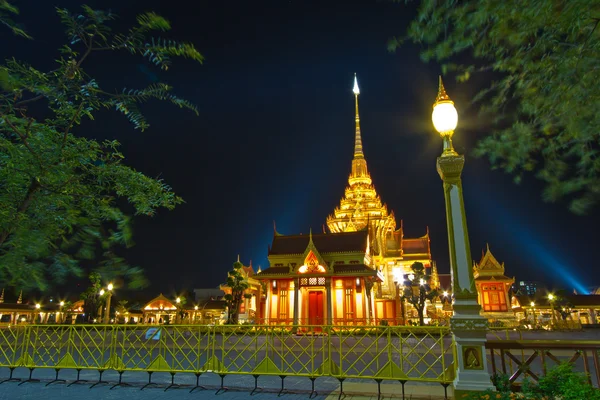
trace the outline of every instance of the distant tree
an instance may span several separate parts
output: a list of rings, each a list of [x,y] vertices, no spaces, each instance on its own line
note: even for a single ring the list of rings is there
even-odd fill
[[[437,290],[432,290],[430,285],[431,281],[431,276],[426,273],[424,265],[420,262],[416,262],[411,265],[412,275],[411,273],[407,278],[404,283],[402,299],[405,300],[414,307],[417,311],[419,319],[419,325],[424,325],[424,312],[427,300],[431,301],[439,295]]]
[[[245,290],[249,288],[249,284],[243,274],[242,270],[243,264],[237,260],[233,265],[233,269],[228,273],[227,284],[228,288],[232,291],[224,296],[228,311],[228,315],[227,324],[238,324],[240,307],[242,303],[243,299],[247,299],[251,298],[251,294],[244,294]]]
[[[126,300],[120,300],[117,305],[115,309],[116,313],[118,313],[119,318],[115,318],[120,322],[127,322],[126,318],[128,318],[126,316],[128,312],[128,306],[127,308],[128,301]]]
[[[566,320],[570,316],[573,306],[573,304],[568,300],[567,296],[567,292],[564,290],[558,290],[554,295],[554,301],[550,302],[552,308],[553,313],[556,312],[561,316],[562,320]]]
[[[59,306],[60,317],[61,323],[66,323],[70,315],[72,315],[73,302],[69,301],[64,301],[62,306]]]
[[[521,180],[523,173],[531,172],[546,183],[542,198],[547,201],[568,200],[570,211],[583,215],[600,200],[600,91],[598,57],[600,53],[600,0],[571,0],[567,1],[545,0],[526,1],[454,0],[421,0],[417,16],[410,24],[406,36],[391,40],[389,47],[393,51],[406,40],[423,45],[421,56],[425,62],[432,61],[443,62],[442,71],[456,73],[461,83],[480,73],[487,73],[482,77],[491,83],[473,99],[480,104],[480,111],[494,122],[494,130],[479,142],[474,154],[487,157],[493,166],[513,175],[516,182]]]
[[[127,166],[116,140],[100,141],[84,137],[85,132],[75,129],[85,120],[103,116],[97,112],[103,109],[113,109],[123,114],[137,129],[144,131],[149,125],[137,106],[152,99],[162,100],[198,113],[194,105],[171,94],[171,86],[157,82],[141,89],[104,90],[95,78],[86,73],[82,66],[91,61],[102,62],[102,55],[116,50],[144,58],[161,69],[168,70],[172,57],[185,57],[201,63],[203,58],[193,45],[149,36],[154,32],[170,30],[170,22],[152,12],[141,14],[132,28],[122,33],[111,31],[111,22],[116,15],[84,6],[81,13],[72,14],[63,8],[56,11],[66,28],[67,43],[60,48],[55,67],[51,71],[43,72],[26,63],[13,59],[0,66],[0,208],[0,281],[15,288],[47,290],[52,283],[64,283],[69,276],[87,274],[80,260],[95,260],[96,269],[107,281],[123,276],[131,288],[141,287],[146,283],[140,268],[132,267],[115,254],[115,247],[133,245],[129,214],[151,216],[160,208],[172,209],[183,201],[162,180],[149,177]],[[0,24],[6,25],[6,14],[15,12],[7,1],[0,0]],[[114,64],[111,59],[105,66]]]
[[[101,311],[101,307],[103,307],[105,303],[105,299],[106,295],[102,296],[100,292],[102,288],[102,279],[99,273],[93,272],[89,275],[90,285],[80,296],[80,299],[84,301],[83,308],[85,322],[91,323],[102,318]]]
[[[180,296],[176,298],[180,300],[175,302],[176,309],[177,307],[176,323],[182,323],[184,320],[187,312],[186,311],[185,305],[187,304],[187,300],[185,296]]]

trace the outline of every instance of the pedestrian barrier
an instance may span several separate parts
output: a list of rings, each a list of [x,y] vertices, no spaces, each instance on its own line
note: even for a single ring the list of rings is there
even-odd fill
[[[304,376],[311,381],[311,397],[315,392],[315,380],[319,377],[334,377],[340,381],[340,396],[343,392],[343,382],[348,379],[371,379],[377,381],[380,394],[382,381],[400,381],[404,393],[404,384],[411,381],[436,382],[446,387],[454,380],[455,366],[455,346],[447,327],[405,327],[291,326],[226,325],[222,326],[190,325],[151,326],[133,325],[29,325],[0,328],[0,367],[10,368],[9,380],[14,380],[13,371],[17,368],[29,368],[29,379],[36,368],[53,368],[59,381],[60,370],[71,369],[78,371],[87,370],[97,370],[101,375],[95,384],[104,383],[101,376],[107,369],[119,372],[119,386],[124,371],[143,371],[148,373],[148,385],[152,385],[152,373],[170,373],[173,386],[176,373],[196,374],[196,386],[191,391],[201,387],[198,378],[204,373],[211,372],[221,376],[221,390],[226,390],[224,379],[229,374],[243,374],[253,376],[255,381],[254,391],[258,389],[258,377],[266,375],[281,377],[281,393],[284,389],[284,379],[288,376]]]

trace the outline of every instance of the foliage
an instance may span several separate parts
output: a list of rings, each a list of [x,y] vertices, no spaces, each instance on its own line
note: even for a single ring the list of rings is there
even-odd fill
[[[102,279],[99,273],[93,272],[89,274],[90,286],[80,295],[80,299],[84,301],[83,308],[85,321],[90,323],[95,320],[102,319],[101,309],[104,305],[106,301],[106,294],[103,296],[99,295],[102,288]]]
[[[3,25],[11,30],[12,30],[13,34],[27,38],[31,38],[18,24],[14,22],[10,16],[18,14],[19,12],[18,8],[12,4],[7,0],[0,0],[0,25]]]
[[[564,321],[571,315],[571,313],[573,308],[573,304],[568,300],[566,290],[559,290],[554,293],[554,300],[550,302],[551,307],[553,312],[558,312]]]
[[[132,246],[130,214],[153,216],[159,208],[171,209],[183,202],[163,180],[150,177],[127,166],[116,140],[98,141],[84,137],[76,128],[86,119],[92,120],[101,109],[114,109],[123,114],[137,129],[145,130],[149,125],[137,106],[151,99],[163,100],[198,113],[194,105],[173,95],[168,85],[156,83],[141,89],[103,90],[95,79],[84,71],[83,66],[91,53],[98,53],[96,60],[101,63],[103,53],[121,50],[145,58],[162,69],[167,69],[173,57],[186,57],[201,63],[203,58],[192,45],[149,36],[152,32],[169,30],[170,26],[167,20],[153,13],[145,13],[139,16],[135,25],[124,34],[112,31],[110,23],[116,16],[84,6],[81,13],[73,14],[58,8],[59,17],[66,27],[68,42],[61,49],[54,69],[45,73],[22,61],[10,59],[0,68],[0,252],[0,280],[17,289],[35,289],[47,290],[52,283],[63,283],[70,275],[85,275],[82,260],[102,260],[93,267],[106,279],[112,280],[121,275],[132,288],[145,286],[141,268],[130,266],[113,251],[117,245]],[[0,11],[11,10],[6,1],[0,0]]]
[[[61,323],[66,323],[69,316],[72,315],[73,302],[69,301],[64,301],[62,306],[59,307],[59,312],[61,313],[60,317],[61,319]]]
[[[182,296],[176,298],[180,300],[179,301],[175,301],[175,305],[177,309],[176,319],[176,323],[181,323],[186,315],[185,306],[187,302],[186,298]]]
[[[128,305],[127,307],[128,301],[126,300],[120,300],[115,308],[115,312],[118,316],[119,317],[115,319],[119,322],[127,322]]]
[[[251,298],[251,294],[245,294],[244,291],[250,287],[242,271],[243,264],[237,260],[233,265],[233,269],[228,272],[227,285],[230,291],[224,297],[228,311],[228,315],[227,324],[238,324],[240,307],[244,298]]]
[[[547,375],[541,377],[537,385],[532,384],[529,380],[525,379],[519,393],[515,393],[511,391],[511,385],[508,376],[504,375],[496,375],[492,379],[497,391],[488,390],[484,392],[464,395],[462,398],[466,400],[494,399],[509,400],[515,399],[532,400],[551,400],[555,399],[568,400],[579,400],[583,399],[592,400],[596,400],[600,399],[600,390],[595,388],[589,384],[587,375],[573,371],[573,365],[569,363],[562,363],[549,370]]]
[[[420,44],[424,47],[421,53],[422,60],[442,62],[442,71],[456,73],[459,82],[465,82],[479,73],[484,73],[481,79],[492,82],[473,99],[480,104],[480,111],[494,122],[494,131],[478,143],[475,154],[487,157],[493,166],[513,175],[517,183],[525,173],[532,172],[545,183],[543,198],[547,201],[568,200],[570,210],[578,214],[584,214],[600,200],[600,112],[600,92],[598,84],[598,54],[600,50],[600,0],[538,0],[525,2],[514,0],[501,1],[493,0],[421,0],[418,15],[411,23],[405,37],[393,39],[388,46],[393,50],[407,40]]]
[[[412,274],[411,274],[405,278],[403,290],[402,299],[405,300],[414,307],[417,311],[419,319],[419,325],[424,326],[424,311],[427,300],[431,301],[439,295],[437,290],[432,290],[430,285],[431,281],[431,276],[426,273],[424,265],[419,262],[414,262],[411,266]]]

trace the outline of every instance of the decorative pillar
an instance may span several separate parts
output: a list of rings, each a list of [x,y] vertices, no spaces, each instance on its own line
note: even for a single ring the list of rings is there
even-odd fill
[[[264,322],[265,324],[269,324],[270,317],[271,311],[271,295],[272,291],[271,286],[272,285],[271,280],[269,280],[265,290],[266,294],[266,300],[265,309]]]
[[[371,324],[372,320],[372,298],[371,300],[373,284],[372,279],[366,278],[364,280],[365,293],[366,313],[367,325]]]
[[[300,278],[296,278],[294,281],[294,295],[293,316],[293,323],[296,327],[297,326],[299,322],[299,294]]]
[[[332,307],[332,300],[331,285],[332,281],[330,277],[326,277],[326,292],[327,314],[327,325],[332,325],[332,316],[333,312]]]
[[[432,116],[434,126],[443,138],[443,153],[437,160],[437,171],[442,179],[445,199],[452,286],[454,296],[453,313],[450,323],[457,350],[457,360],[456,377],[453,383],[455,398],[459,398],[466,392],[494,389],[490,379],[485,354],[485,346],[488,320],[480,315],[481,307],[478,302],[478,296],[475,286],[463,197],[461,177],[465,159],[454,150],[451,139],[458,119],[453,103],[447,95],[440,77],[438,94]]]

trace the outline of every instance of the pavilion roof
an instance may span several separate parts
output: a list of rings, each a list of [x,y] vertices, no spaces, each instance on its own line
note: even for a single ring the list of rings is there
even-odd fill
[[[360,252],[367,252],[368,231],[364,230],[365,231],[337,233],[323,233],[307,235],[275,235],[268,255],[303,254],[308,246],[311,236],[314,245],[320,253],[337,253]]]

